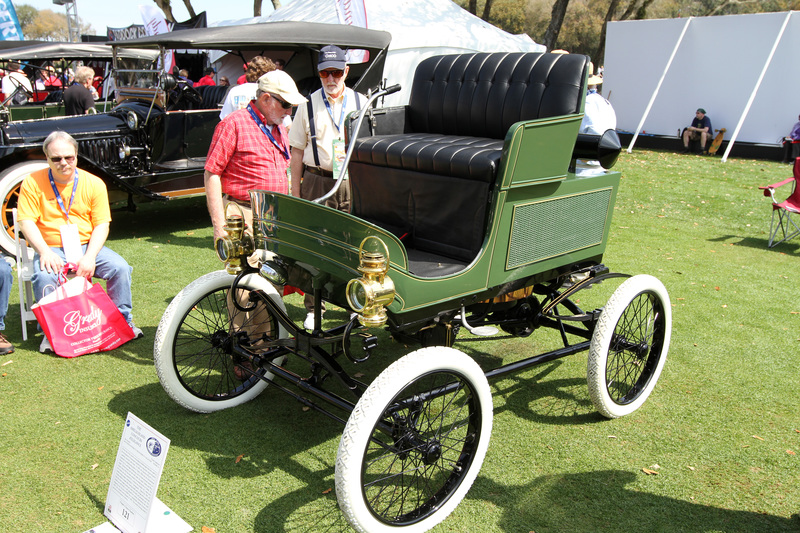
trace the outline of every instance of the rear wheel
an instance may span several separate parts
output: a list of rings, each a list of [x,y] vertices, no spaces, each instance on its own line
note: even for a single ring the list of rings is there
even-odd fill
[[[671,305],[667,291],[659,280],[650,275],[637,275],[627,280],[614,292],[603,310],[591,340],[587,374],[590,397],[600,413],[609,418],[621,417],[638,409],[650,395],[662,371],[669,347],[671,332]]]
[[[199,278],[183,289],[172,301],[162,317],[156,335],[154,351],[154,361],[162,386],[170,397],[185,408],[198,412],[211,412],[238,405],[253,399],[268,385],[262,378],[271,379],[272,375],[261,368],[251,369],[248,361],[239,359],[231,349],[237,344],[257,353],[266,340],[285,337],[286,333],[270,313],[263,299],[270,298],[282,308],[283,303],[273,286],[256,274],[245,276],[235,290],[230,290],[234,277],[224,271],[216,271]]]
[[[488,383],[480,367],[469,357],[455,349],[444,347],[431,347],[418,350],[402,358],[383,371],[364,393],[349,419],[340,442],[336,464],[336,487],[339,504],[346,518],[357,531],[370,533],[395,531],[401,527],[409,531],[426,531],[445,519],[465,496],[477,475],[487,451],[492,425],[492,401]]]
[[[32,160],[16,164],[0,172],[0,217],[2,217],[2,231],[0,231],[0,251],[9,256],[15,256],[14,226],[12,210],[17,207],[21,183],[26,176],[32,172],[49,167],[44,160]]]

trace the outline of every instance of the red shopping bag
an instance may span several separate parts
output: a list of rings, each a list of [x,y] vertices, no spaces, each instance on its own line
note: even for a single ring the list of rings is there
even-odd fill
[[[133,339],[134,333],[120,312],[108,296],[99,283],[92,285],[89,280],[78,276],[66,282],[64,272],[59,277],[59,287],[32,306],[32,310],[56,354],[62,357],[70,358],[95,352],[112,350]]]

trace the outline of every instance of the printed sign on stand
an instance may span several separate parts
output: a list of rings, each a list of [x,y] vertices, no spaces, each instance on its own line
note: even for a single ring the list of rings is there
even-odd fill
[[[193,529],[155,497],[170,444],[169,440],[131,413],[128,413],[110,482],[104,513],[122,533],[187,533]]]

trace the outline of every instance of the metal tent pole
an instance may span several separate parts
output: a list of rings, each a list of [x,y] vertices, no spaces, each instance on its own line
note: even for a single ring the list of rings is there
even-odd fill
[[[792,15],[791,11],[787,12],[781,28],[774,42],[769,55],[763,67],[759,77],[746,105],[737,125],[727,146],[724,154],[722,158],[722,162],[726,161],[739,133],[745,119],[748,113],[762,82],[766,72],[773,58],[774,54],[783,35],[790,19]]]
[[[676,54],[679,47],[689,26],[694,17],[689,17],[686,21],[679,37],[676,43],[656,88],[653,93],[644,113],[626,152],[630,154],[646,119],[657,96],[663,82]]]

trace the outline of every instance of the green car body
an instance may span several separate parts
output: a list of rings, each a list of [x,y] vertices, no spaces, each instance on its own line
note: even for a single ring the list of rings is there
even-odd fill
[[[274,193],[264,193],[263,218],[254,223],[268,250],[280,256],[289,266],[289,282],[306,291],[321,287],[323,299],[347,308],[346,289],[349,280],[360,277],[360,245],[367,237],[376,237],[384,243],[390,260],[388,275],[394,283],[396,294],[388,309],[397,325],[433,316],[436,312],[455,309],[554,277],[566,269],[582,264],[599,263],[606,246],[620,175],[614,171],[592,176],[578,176],[569,169],[582,114],[515,123],[507,133],[496,184],[493,190],[481,251],[467,268],[453,275],[435,278],[422,278],[409,272],[407,252],[402,242],[393,234],[356,216],[305,200]]]

